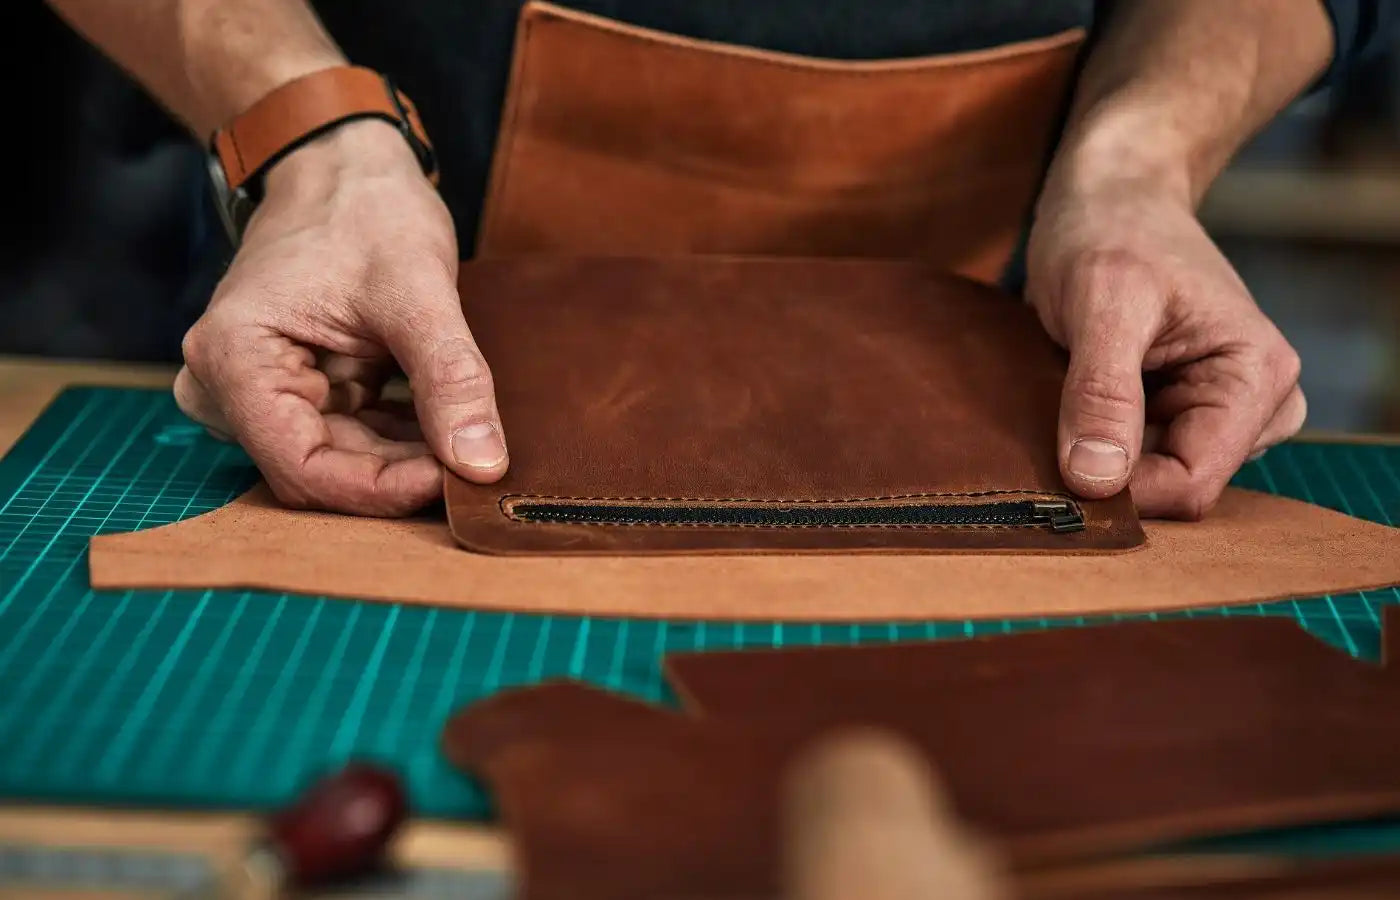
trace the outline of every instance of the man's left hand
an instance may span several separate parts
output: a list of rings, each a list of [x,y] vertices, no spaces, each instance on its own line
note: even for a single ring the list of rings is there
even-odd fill
[[[1257,306],[1243,282],[1200,225],[1188,201],[1146,179],[1129,179],[1083,188],[1050,188],[1041,198],[1029,243],[1027,296],[1050,335],[1071,353],[1059,419],[1058,454],[1066,485],[1085,498],[1103,498],[1128,487],[1142,516],[1196,520],[1209,512],[1240,465],[1296,433],[1305,419],[1306,404],[1298,383],[1300,364],[1296,352]]]

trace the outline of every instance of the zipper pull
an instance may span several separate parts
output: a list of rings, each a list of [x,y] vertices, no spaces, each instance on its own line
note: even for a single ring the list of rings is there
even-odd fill
[[[1084,530],[1085,522],[1082,513],[1076,504],[1066,501],[1032,501],[1033,517],[1039,523],[1048,524],[1054,533],[1070,533]]]

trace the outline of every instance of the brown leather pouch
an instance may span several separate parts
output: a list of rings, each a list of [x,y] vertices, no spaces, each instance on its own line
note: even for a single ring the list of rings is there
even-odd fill
[[[1004,293],[909,262],[690,257],[660,259],[519,257],[464,263],[460,287],[468,320],[493,371],[512,464],[503,481],[483,487],[449,476],[446,497],[452,533],[468,549],[497,554],[994,551],[1063,553],[1126,550],[1144,541],[1129,495],[1089,503],[1069,495],[1058,473],[1055,436],[1064,360],[1025,305]]]
[[[839,60],[793,55],[663,33],[540,2],[528,2],[521,11],[510,81],[476,248],[478,255],[547,254],[741,254],[918,258],[978,280],[995,282],[1007,263],[1029,213],[1071,84],[1084,32],[1080,30],[980,50],[892,60]]]

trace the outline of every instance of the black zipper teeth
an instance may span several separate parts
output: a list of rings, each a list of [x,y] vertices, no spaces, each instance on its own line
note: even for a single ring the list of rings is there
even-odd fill
[[[968,503],[780,503],[760,504],[661,502],[634,503],[614,502],[607,503],[551,499],[547,500],[517,500],[510,506],[510,514],[521,521],[603,525],[644,525],[665,526],[841,528],[880,527],[1044,527],[1060,533],[1083,530],[1084,520],[1078,505],[1066,500],[1023,500]]]

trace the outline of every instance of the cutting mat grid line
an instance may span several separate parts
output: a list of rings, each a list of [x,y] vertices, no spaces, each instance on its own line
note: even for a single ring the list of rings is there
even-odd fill
[[[62,393],[0,464],[0,797],[54,802],[264,808],[286,802],[309,778],[349,758],[377,758],[401,769],[420,815],[469,818],[490,816],[489,802],[470,780],[448,769],[437,749],[438,732],[454,709],[504,687],[567,676],[658,701],[671,701],[658,669],[661,655],[673,651],[942,639],[1116,621],[1118,616],[892,623],[672,622],[461,611],[258,592],[222,591],[89,591],[85,550],[93,534],[153,527],[218,508],[253,484],[256,473],[241,451],[209,438],[183,418],[165,392],[78,387]],[[1400,446],[1297,444],[1277,449],[1239,474],[1236,484],[1299,498],[1392,525],[1400,521]],[[1390,589],[1256,606],[1151,614],[1147,618],[1280,615],[1291,617],[1332,646],[1370,659],[1379,655],[1379,607],[1400,602],[1400,592]]]

